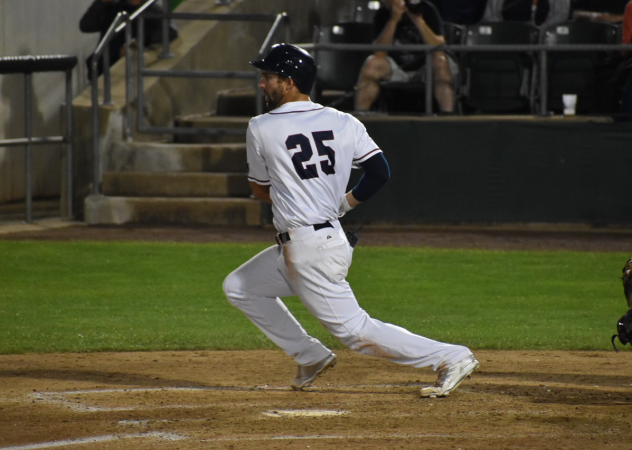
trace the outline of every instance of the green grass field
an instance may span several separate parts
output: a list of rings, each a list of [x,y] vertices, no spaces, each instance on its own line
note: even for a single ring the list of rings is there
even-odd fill
[[[224,277],[266,245],[198,244],[0,241],[0,354],[32,352],[64,352],[274,348],[271,344],[242,314],[226,302],[221,286]],[[349,279],[362,306],[375,318],[403,326],[413,332],[443,341],[465,344],[474,349],[542,349],[611,350],[610,337],[615,331],[615,322],[627,309],[619,277],[628,254],[619,253],[545,252],[516,252],[414,248],[360,247],[356,249]],[[296,297],[286,302],[308,331],[335,349],[341,347],[306,311]]]

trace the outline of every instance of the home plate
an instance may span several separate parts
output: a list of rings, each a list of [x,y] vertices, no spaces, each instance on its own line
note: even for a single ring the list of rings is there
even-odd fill
[[[333,416],[337,416],[347,414],[349,413],[347,411],[335,410],[329,410],[312,409],[308,410],[273,410],[262,413],[267,416],[274,417],[314,417]]]

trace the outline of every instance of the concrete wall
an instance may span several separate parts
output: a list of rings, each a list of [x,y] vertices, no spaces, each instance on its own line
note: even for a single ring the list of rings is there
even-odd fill
[[[79,19],[92,0],[0,0],[0,56],[43,55],[67,54],[77,56],[80,62],[73,72],[73,92],[77,94],[83,90],[87,84],[84,60],[96,45],[98,36],[80,33],[78,26]],[[62,135],[60,105],[64,102],[65,88],[64,73],[40,73],[33,75],[34,103],[34,136]],[[24,137],[24,75],[0,75],[0,139]],[[61,182],[61,149],[59,145],[34,147],[34,195],[38,197],[51,197],[59,195]],[[0,203],[24,198],[24,147],[0,147]]]

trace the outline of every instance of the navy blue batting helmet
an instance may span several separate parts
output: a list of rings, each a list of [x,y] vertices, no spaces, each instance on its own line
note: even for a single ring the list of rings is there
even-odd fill
[[[306,51],[296,46],[289,44],[282,43],[272,46],[268,52],[262,59],[250,62],[251,65],[261,70],[277,74],[281,76],[293,79],[300,92],[304,94],[309,94],[312,89],[316,75],[316,65],[312,56]]]

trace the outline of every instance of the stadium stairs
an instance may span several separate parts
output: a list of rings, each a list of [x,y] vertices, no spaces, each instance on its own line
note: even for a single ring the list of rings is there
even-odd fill
[[[217,81],[212,85],[196,80],[147,79],[145,83],[146,104],[144,110],[147,122],[155,124],[174,124],[178,127],[242,128],[244,134],[146,135],[135,133],[130,140],[123,139],[120,128],[124,102],[124,65],[119,61],[112,69],[114,106],[101,108],[101,157],[102,177],[99,195],[90,194],[92,179],[89,175],[91,163],[90,125],[85,119],[91,117],[89,88],[74,102],[76,119],[83,122],[75,127],[80,131],[76,148],[88,148],[86,161],[76,161],[78,189],[84,222],[91,225],[117,225],[260,226],[266,213],[262,203],[252,197],[247,177],[245,133],[249,119],[255,114],[254,86],[236,88],[231,80]],[[255,54],[270,26],[266,23],[246,27],[236,22],[229,23],[189,21],[180,26],[180,37],[172,46],[173,58],[159,60],[156,51],[146,53],[146,67],[161,69],[186,69],[202,67],[212,70],[225,70],[243,65],[244,54]],[[195,0],[181,3],[178,12],[246,13],[259,12],[257,4],[243,0],[234,0],[226,7],[213,0]],[[228,52],[218,53],[217,42],[229,42],[236,48],[242,49],[244,53]],[[279,10],[284,11],[285,1],[273,0]],[[192,116],[197,110],[204,113]]]
[[[269,223],[270,211],[268,205],[252,198],[247,176],[245,133],[249,119],[255,114],[255,84],[249,80],[215,79],[210,85],[206,80],[147,77],[144,84],[145,102],[143,113],[146,123],[159,125],[174,124],[179,127],[243,128],[243,134],[177,134],[173,136],[133,134],[131,140],[126,140],[122,132],[125,100],[124,65],[122,59],[112,67],[112,106],[100,106],[100,142],[98,151],[102,176],[99,194],[94,194],[92,172],[91,89],[87,89],[73,101],[76,134],[73,143],[77,155],[74,161],[75,202],[78,216],[91,225],[128,225],[147,224],[199,226],[215,225],[234,226],[260,226]],[[159,59],[156,51],[145,53],[145,67],[162,70],[188,70],[198,68],[209,70],[245,70],[249,67],[243,59],[256,55],[270,28],[271,23],[255,22],[245,25],[239,22],[189,21],[179,27],[179,38],[171,45],[172,59]],[[335,0],[324,0],[317,4],[287,0],[217,2],[213,0],[188,0],[178,5],[177,12],[203,12],[244,14],[286,11],[292,19],[292,32],[298,40],[312,35],[314,13],[337,9],[326,6],[336,4]]]
[[[262,223],[262,203],[252,198],[247,176],[245,133],[242,135],[197,135],[184,134],[174,136],[173,142],[118,142],[111,149],[107,170],[102,175],[102,196],[91,198],[86,206],[86,221],[90,224],[143,224],[256,226]],[[246,128],[249,120],[254,114],[254,96],[251,89],[250,93],[234,95],[231,91],[218,93],[217,113],[210,115],[194,115],[179,117],[175,120],[176,127],[199,127]]]

